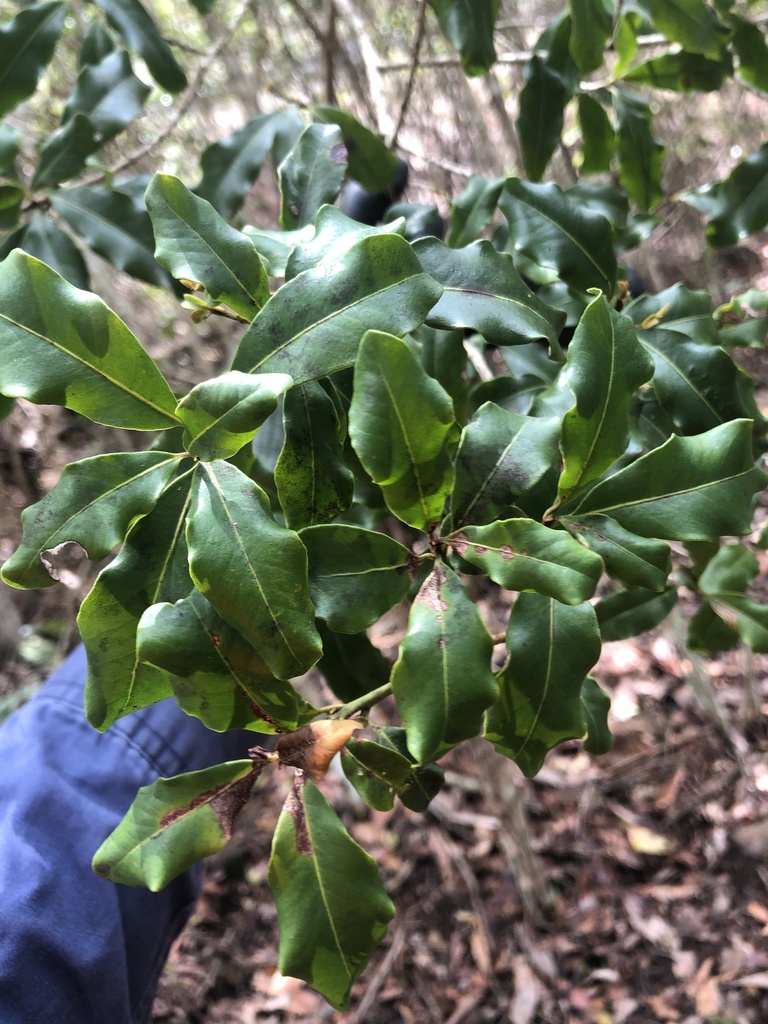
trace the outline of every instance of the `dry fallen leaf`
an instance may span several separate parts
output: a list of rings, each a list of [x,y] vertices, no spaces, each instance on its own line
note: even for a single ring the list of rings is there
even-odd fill
[[[647,855],[660,856],[672,852],[675,848],[675,844],[665,836],[661,835],[642,825],[628,825],[627,834],[631,847],[635,852]]]

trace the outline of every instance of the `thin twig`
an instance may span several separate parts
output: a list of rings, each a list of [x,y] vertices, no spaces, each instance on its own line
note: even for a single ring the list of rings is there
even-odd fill
[[[382,62],[374,46],[365,24],[358,12],[356,5],[349,0],[336,0],[337,6],[347,20],[355,36],[362,60],[371,100],[375,110],[376,128],[380,135],[387,136],[391,133],[392,124],[379,67]]]
[[[424,38],[426,25],[426,14],[427,0],[420,0],[419,8],[417,14],[417,28],[411,54],[409,77],[394,129],[389,144],[391,150],[395,147],[399,133],[402,128],[411,98],[417,70],[419,66],[419,56],[422,43]]]

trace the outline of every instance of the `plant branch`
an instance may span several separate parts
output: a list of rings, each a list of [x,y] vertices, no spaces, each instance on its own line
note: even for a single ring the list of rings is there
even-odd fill
[[[417,69],[419,68],[419,54],[425,33],[427,0],[420,0],[419,8],[417,14],[417,27],[411,55],[408,81],[395,125],[389,144],[391,150],[395,147],[399,133],[402,128],[411,98]]]
[[[342,719],[348,718],[358,712],[366,709],[377,703],[392,693],[392,684],[389,682],[340,707],[335,717]]]

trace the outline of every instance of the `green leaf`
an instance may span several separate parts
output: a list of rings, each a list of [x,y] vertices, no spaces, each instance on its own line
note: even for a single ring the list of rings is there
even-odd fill
[[[161,87],[171,92],[180,92],[188,83],[183,70],[176,61],[168,44],[159,32],[153,20],[139,0],[94,0],[105,15],[109,23],[123,39],[128,49],[140,54],[153,77]]]
[[[560,446],[563,457],[563,468],[558,485],[558,505],[562,503],[594,481],[624,453],[629,442],[629,407],[635,391],[653,376],[653,363],[638,341],[632,322],[625,316],[610,308],[604,296],[600,295],[591,302],[583,314],[568,350],[565,381],[577,401],[563,419]]]
[[[384,935],[395,910],[382,887],[373,859],[351,839],[327,800],[312,782],[298,777],[281,813],[274,836],[268,878],[276,902],[280,929],[278,966],[281,973],[306,980],[338,1010],[347,1009],[351,986],[362,971],[372,951]]]
[[[718,60],[711,60],[699,54],[681,51],[676,53],[666,54],[648,60],[623,75],[623,80],[634,85],[648,86],[680,92],[696,91],[709,92],[720,90],[725,80],[733,74],[733,64],[729,54],[725,54]]]
[[[453,485],[454,469],[451,456],[458,436],[451,399],[440,385],[429,377],[402,340],[391,335],[369,330],[363,337],[355,369],[354,393],[349,412],[349,429],[352,445],[367,473],[381,488],[389,510],[405,522],[419,529],[425,529],[442,518],[446,499]]]
[[[341,131],[346,150],[349,176],[369,191],[375,193],[386,192],[392,182],[397,166],[397,159],[381,138],[362,125],[351,115],[332,106],[315,106],[310,109],[314,121],[337,126]]]
[[[406,741],[406,731],[403,727],[383,726],[377,730],[377,738],[382,745],[404,756],[411,762],[412,772],[408,780],[408,787],[398,794],[402,805],[413,811],[422,813],[442,787],[445,773],[443,768],[432,762],[422,765],[416,765],[408,749]]]
[[[239,631],[264,659],[276,678],[286,679],[304,672],[316,662],[321,652],[320,638],[313,624],[313,610],[307,587],[307,553],[297,534],[276,524],[272,517],[268,498],[261,489],[231,464],[218,461],[198,464],[195,473],[192,503],[187,525],[190,571],[195,584],[222,617]]]
[[[170,277],[154,258],[154,240],[150,221],[143,203],[139,204],[129,195],[122,191],[120,184],[110,189],[96,184],[68,189],[57,189],[51,196],[51,204],[56,211],[84,240],[93,251],[102,256],[117,269],[125,272],[140,280],[163,287],[171,286]]]
[[[719,337],[717,326],[713,319],[712,296],[706,291],[692,291],[679,283],[655,295],[644,295],[630,303],[624,311],[632,320],[638,328],[650,329],[650,324],[658,324],[662,329],[682,333],[695,342],[719,345]],[[645,333],[640,337],[647,338]]]
[[[322,262],[329,262],[343,257],[352,245],[360,239],[375,235],[390,234],[403,235],[404,222],[401,218],[384,225],[371,227],[363,225],[348,217],[336,207],[328,205],[321,207],[317,215],[314,234],[307,234],[297,232],[287,233],[290,237],[295,237],[295,243],[285,258],[284,273],[287,281],[294,278],[301,272],[315,267]],[[251,231],[249,236],[254,237]]]
[[[456,457],[456,479],[451,499],[450,530],[459,529],[469,524],[482,525],[508,518],[518,498],[544,476],[548,469],[559,461],[557,444],[560,427],[557,417],[537,418],[523,416],[488,402],[475,413],[472,420],[463,430]]]
[[[609,517],[602,515],[587,515],[574,517],[564,516],[560,521],[572,536],[602,558],[607,573],[629,587],[641,587],[658,592],[664,589],[671,569],[670,546],[662,541],[645,539],[629,532]]]
[[[188,594],[193,588],[187,565],[187,551],[184,528],[189,503],[190,471],[168,486],[149,513],[131,527],[116,558],[100,573],[78,612],[78,628],[87,653],[87,673],[85,691],[85,713],[91,725],[103,732],[121,717],[172,695],[172,690],[166,673],[141,663],[137,656],[137,632],[139,621],[147,606],[163,601],[172,601]]]
[[[500,196],[499,205],[509,224],[510,234],[517,250],[536,263],[554,269],[568,285],[584,291],[592,287],[598,287],[611,295],[615,284],[617,267],[610,224],[603,216],[585,210],[575,201],[570,201],[557,185],[529,183],[517,178],[509,178]]]
[[[555,70],[543,62],[534,54],[525,69],[525,83],[519,95],[519,112],[517,120],[517,127],[526,175],[532,181],[537,182],[541,180],[552,156],[561,139],[564,120],[564,108],[570,97],[561,75]]]
[[[391,670],[391,664],[371,642],[365,633],[351,634],[341,634],[333,632],[320,620],[317,625],[323,642],[323,654],[317,666],[334,694],[342,701],[351,701],[387,683]]]
[[[613,91],[613,103],[617,119],[619,166],[619,175],[621,183],[632,200],[644,211],[653,210],[664,197],[661,180],[665,148],[651,133],[651,112],[648,103],[638,97],[617,89]]]
[[[157,245],[155,255],[159,263],[166,267],[175,278],[202,283],[215,303],[225,303],[250,323],[269,298],[269,283],[267,273],[250,239],[226,223],[210,203],[188,190],[180,180],[170,175],[154,174],[146,193],[146,205],[154,228]]]
[[[79,56],[79,65],[81,69],[87,65],[95,65],[101,62],[107,55],[115,50],[115,43],[112,34],[105,24],[99,18],[95,18],[90,21],[81,46]]]
[[[656,627],[664,620],[677,602],[677,591],[674,586],[660,593],[641,589],[619,592],[599,601],[595,608],[603,641],[611,641],[629,639]]]
[[[346,431],[332,399],[318,382],[310,381],[287,392],[283,406],[284,444],[275,468],[275,482],[287,525],[294,529],[329,522],[352,505],[354,487],[353,474],[343,461],[343,442]]]
[[[286,277],[286,266],[289,258],[299,244],[311,240],[315,232],[313,228],[309,226],[293,231],[268,230],[246,225],[242,227],[242,233],[250,239],[266,266],[270,276],[278,278]]]
[[[543,338],[547,340],[551,351],[562,356],[558,338],[565,321],[565,315],[537,298],[515,270],[512,258],[508,253],[498,253],[489,241],[480,241],[461,249],[451,249],[435,238],[423,238],[412,245],[423,268],[444,287],[443,294],[428,315],[427,322],[430,326],[445,329],[474,329],[490,344],[503,346]]]
[[[308,551],[310,592],[318,617],[326,620],[330,629],[342,633],[359,633],[375,623],[388,610],[404,598],[408,592],[414,571],[412,554],[406,547],[384,534],[346,525],[329,524],[310,527],[301,531],[300,536]]]
[[[466,561],[483,569],[493,581],[510,590],[530,590],[572,605],[588,600],[594,593],[604,565],[599,556],[583,548],[567,534],[547,527],[530,519],[518,518],[498,521],[485,526],[469,526],[442,540]]]
[[[200,197],[209,201],[227,221],[239,210],[270,152],[275,154],[275,163],[279,163],[293,145],[306,125],[296,106],[289,106],[280,110],[258,116],[224,140],[212,144],[203,152],[200,162],[203,177],[195,191]]]
[[[680,44],[686,50],[704,54],[714,60],[718,59],[722,50],[730,35],[730,31],[718,18],[714,10],[703,0],[638,0],[639,4],[651,17],[655,30],[664,34],[669,39]]]
[[[715,205],[706,231],[708,243],[717,248],[730,245],[762,229],[768,222],[768,142],[752,155],[737,165],[727,178],[718,185]]]
[[[728,20],[734,33],[732,43],[734,51],[738,59],[737,75],[749,84],[763,91],[768,91],[768,46],[763,30],[755,24],[731,12],[728,16]]]
[[[579,121],[582,132],[582,161],[579,173],[585,175],[606,172],[610,169],[617,145],[616,134],[604,106],[588,93],[580,93],[577,100]]]
[[[341,762],[344,774],[365,803],[377,810],[385,811],[393,809],[396,792],[407,788],[413,771],[413,764],[408,757],[386,744],[353,737],[343,749]]]
[[[743,641],[757,653],[768,653],[768,607],[751,599],[745,592],[757,575],[759,568],[758,561],[754,554],[742,545],[728,544],[723,546],[709,563],[700,577],[698,583],[700,593],[708,599],[713,610],[731,629],[735,629]]]
[[[321,206],[334,202],[341,190],[346,171],[346,153],[340,129],[335,125],[312,124],[307,126],[279,168],[279,179],[281,198],[280,225],[285,230],[295,229],[314,223],[316,215]]]
[[[687,645],[690,650],[708,656],[713,656],[723,651],[732,650],[741,641],[738,632],[724,621],[714,610],[709,602],[705,600],[700,607],[688,621]],[[735,622],[735,618],[732,613],[727,616],[731,622]]]
[[[464,345],[465,335],[463,330],[443,331],[423,325],[412,332],[411,338],[418,343],[420,350],[420,361],[426,372],[442,386],[452,399],[457,422],[462,423],[467,420],[467,409],[470,386],[467,376],[467,353]]]
[[[253,438],[259,428],[277,407],[279,396],[292,386],[292,378],[285,374],[265,374],[253,375],[232,371],[195,386],[177,405],[176,414],[185,427],[184,443],[189,454],[204,461],[231,458]]]
[[[0,392],[43,404],[59,404],[100,423],[140,430],[161,429],[175,424],[175,398],[154,363],[122,321],[96,296],[78,291],[46,265],[20,251],[15,251],[1,264],[0,281]]]
[[[98,64],[87,64],[82,67],[73,92],[65,105],[62,121],[64,125],[78,113],[86,114],[99,137],[100,144],[114,137],[144,113],[143,104],[151,89],[133,74],[129,55],[124,50],[108,53]]]
[[[143,886],[156,893],[197,861],[222,849],[232,836],[234,819],[247,802],[261,768],[248,760],[238,760],[170,778],[161,778],[141,788],[123,820],[99,848],[93,858],[93,869],[98,876],[124,885]]]
[[[490,665],[492,641],[475,605],[467,594],[459,577],[448,567],[437,564],[420,589],[411,608],[407,632],[400,646],[400,653],[391,675],[394,696],[406,730],[408,749],[418,763],[430,761],[461,741],[476,735],[481,726],[483,712],[496,698],[498,690]]]
[[[20,138],[16,130],[6,123],[0,123],[0,173],[12,175],[14,165],[20,149]]]
[[[24,589],[52,586],[56,579],[55,572],[43,556],[66,542],[77,542],[93,562],[108,556],[116,545],[122,542],[133,520],[148,513],[178,465],[178,456],[162,452],[137,452],[98,456],[69,464],[52,490],[39,502],[25,509],[22,515],[23,536],[20,546],[3,565],[2,578],[10,585]]]
[[[571,23],[570,52],[582,73],[587,73],[597,70],[603,63],[605,45],[612,32],[612,3],[610,6],[602,0],[569,0]]]
[[[465,191],[453,199],[451,205],[450,225],[446,238],[446,244],[453,248],[460,248],[476,240],[485,229],[491,223],[505,179],[504,178],[488,179],[478,175],[473,175],[469,178]]]
[[[271,733],[295,730],[317,715],[316,709],[300,698],[290,683],[274,678],[263,659],[243,637],[219,615],[202,594],[195,590],[187,597],[174,603],[156,603],[146,610],[138,626],[137,651],[139,659],[170,674],[170,683],[177,701],[185,712],[200,719],[209,728],[219,732],[237,728],[251,729],[259,733]]]
[[[448,41],[461,55],[461,64],[465,73],[470,76],[482,75],[492,67],[496,60],[496,54],[494,46],[494,29],[500,6],[500,0],[429,0],[429,4],[437,17],[442,33]]]
[[[361,338],[368,328],[401,336],[418,326],[440,296],[441,288],[422,269],[410,245],[398,235],[382,234],[361,239],[342,256],[299,275],[280,288],[258,315],[244,335],[233,362],[233,369],[249,372],[288,372],[297,384],[320,378],[354,363]]]
[[[56,226],[50,218],[36,212],[28,223],[23,239],[23,248],[29,255],[42,262],[62,276],[68,283],[79,289],[87,289],[89,285],[89,274],[81,252],[66,233]]]
[[[593,755],[599,755],[609,752],[613,746],[613,737],[610,732],[607,720],[611,705],[610,697],[599,686],[594,678],[588,675],[583,682],[580,696],[583,716],[587,727],[587,732],[583,742],[584,750]]]
[[[562,510],[569,515],[602,513],[616,520],[626,529],[641,536],[685,540],[704,540],[723,535],[746,535],[751,529],[752,495],[765,485],[765,475],[754,466],[752,455],[752,421],[743,419],[729,422],[697,436],[688,438],[673,436],[663,444],[595,486],[572,507]]]
[[[676,431],[686,434],[700,433],[728,421],[750,415],[751,411],[745,404],[745,385],[749,386],[749,379],[723,349],[709,344],[697,344],[675,331],[656,328],[639,333],[640,341],[655,363],[653,388],[660,404],[673,421]]]
[[[77,111],[73,117],[49,136],[42,147],[32,182],[32,189],[52,187],[77,175],[83,170],[87,158],[101,146],[99,134],[87,115]]]
[[[500,693],[498,700],[487,712],[484,736],[492,742],[497,751],[514,760],[528,777],[534,776],[541,767],[547,752],[563,740],[584,736],[588,729],[581,697],[585,675],[599,657],[601,645],[595,612],[589,603],[572,606],[535,594],[520,594],[513,605],[507,632],[508,662],[499,675]]]
[[[39,78],[50,61],[64,23],[66,4],[57,2],[29,6],[17,14],[11,21],[0,27],[0,50],[4,55],[3,65],[0,69],[0,116],[6,114],[35,92]]]

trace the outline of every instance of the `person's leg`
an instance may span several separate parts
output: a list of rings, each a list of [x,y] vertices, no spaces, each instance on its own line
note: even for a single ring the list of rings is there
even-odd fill
[[[149,1019],[156,983],[171,944],[194,905],[200,882],[199,866],[181,876],[159,893],[117,885],[98,878],[89,866],[96,849],[119,822],[139,789],[159,776],[168,776],[247,756],[248,738],[244,733],[217,735],[180,710],[174,701],[165,701],[126,717],[101,735],[86,722],[83,710],[85,654],[79,647],[31,700],[0,727],[0,1021],[7,1024],[141,1024]]]

